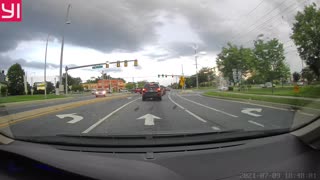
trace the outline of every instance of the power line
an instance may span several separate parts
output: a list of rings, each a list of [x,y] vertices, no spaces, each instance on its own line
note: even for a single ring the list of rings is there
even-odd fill
[[[286,12],[286,11],[290,10],[290,9],[293,5],[297,5],[295,4],[293,4],[291,5],[286,8],[285,9],[285,10],[279,13],[274,16],[273,16],[265,21],[259,25],[257,25],[257,27],[253,29],[251,29],[251,30],[247,32],[238,39],[242,39],[247,36],[247,34],[264,26],[265,24],[266,23],[270,21],[274,18],[281,14],[282,13]],[[301,2],[298,4],[298,5],[306,1],[308,0],[306,0]],[[294,8],[296,9],[291,9],[291,11],[295,10],[299,7]]]
[[[252,13],[259,7],[260,7],[260,6],[264,1],[265,0],[261,0],[259,4],[253,8],[250,12],[243,16],[237,19],[238,21],[240,18],[241,21],[238,22],[239,24],[242,20],[243,19],[241,18],[247,17]],[[232,39],[233,39],[236,37],[234,36]]]
[[[257,19],[259,20],[257,20],[247,28],[250,29],[252,27],[259,21],[268,15],[275,10],[277,9],[275,8],[273,9],[270,11],[269,11],[265,14],[259,18]],[[287,1],[288,0],[285,0],[281,2],[278,7],[279,7]],[[236,34],[238,35],[234,35],[237,36],[242,34],[240,33]]]

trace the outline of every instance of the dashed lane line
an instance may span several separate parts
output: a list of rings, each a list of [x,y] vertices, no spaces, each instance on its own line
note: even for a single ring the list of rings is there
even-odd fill
[[[174,101],[172,99],[170,95],[170,93],[168,96],[169,100],[177,106],[184,110],[189,114],[194,117],[198,120],[203,122],[207,122],[207,121],[193,113],[182,106]]]
[[[236,118],[238,117],[238,116],[228,113],[224,111],[213,108],[199,103],[188,99],[180,96],[180,95],[177,94],[178,98],[179,96],[180,98],[193,103],[198,105],[209,109],[223,114]]]

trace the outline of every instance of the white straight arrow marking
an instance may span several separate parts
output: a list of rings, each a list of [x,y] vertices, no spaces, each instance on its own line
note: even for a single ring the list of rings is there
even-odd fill
[[[58,118],[63,119],[67,117],[73,118],[74,119],[67,122],[67,123],[74,124],[72,123],[77,123],[77,122],[82,120],[84,118],[82,116],[76,115],[75,114],[77,113],[73,113],[69,114],[66,114],[56,115]]]
[[[241,111],[241,112],[248,115],[256,117],[260,117],[261,115],[253,113],[252,112],[252,111],[256,112],[260,112],[263,110],[260,108],[246,108]]]
[[[143,125],[150,126],[154,125],[154,119],[162,119],[159,117],[155,116],[151,114],[147,114],[143,116],[142,116],[136,119],[145,119],[145,124]]]

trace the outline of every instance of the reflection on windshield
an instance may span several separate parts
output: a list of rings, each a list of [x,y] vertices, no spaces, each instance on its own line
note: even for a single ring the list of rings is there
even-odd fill
[[[73,1],[68,4],[61,0],[56,1],[24,1],[22,19],[7,19],[5,23],[0,23],[0,34],[3,46],[0,46],[0,93],[0,127],[3,134],[15,138],[39,142],[75,142],[77,138],[101,139],[105,138],[126,139],[151,139],[162,138],[166,139],[182,137],[193,139],[185,143],[201,141],[194,136],[209,136],[217,139],[261,137],[289,131],[309,123],[319,116],[320,102],[319,28],[320,24],[320,12],[319,5],[315,0],[307,1],[237,1],[227,2],[209,1],[205,2],[157,1],[128,2],[120,1],[101,1],[95,0],[89,4],[85,0]]]

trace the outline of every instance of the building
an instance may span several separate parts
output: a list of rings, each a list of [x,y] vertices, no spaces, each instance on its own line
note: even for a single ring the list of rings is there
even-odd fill
[[[122,89],[125,89],[125,84],[123,80],[111,79],[113,80],[98,80],[98,83],[83,83],[82,86],[83,86],[85,90],[91,90],[101,88],[108,90],[109,90],[110,87],[110,85],[113,90],[114,91],[118,91]]]
[[[109,89],[111,85],[112,90],[115,91],[120,91],[121,89],[125,89],[125,84],[123,80],[113,79],[111,80],[98,80],[97,87],[98,88]]]
[[[91,90],[99,88],[98,87],[97,83],[82,83],[82,85],[84,88],[84,90]]]

